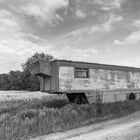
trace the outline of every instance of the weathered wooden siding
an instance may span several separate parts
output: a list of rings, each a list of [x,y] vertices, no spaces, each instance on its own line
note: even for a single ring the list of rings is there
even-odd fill
[[[89,78],[74,78],[74,68],[72,67],[66,67],[63,66],[59,67],[59,89],[62,90],[88,90],[105,89],[129,89],[140,88],[140,72],[128,71],[111,70],[97,69],[89,69]]]

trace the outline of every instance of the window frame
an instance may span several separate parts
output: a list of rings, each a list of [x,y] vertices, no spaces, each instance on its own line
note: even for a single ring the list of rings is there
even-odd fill
[[[81,79],[81,78],[89,78],[89,68],[86,67],[74,67],[74,78],[80,78]],[[77,69],[79,69],[79,71],[81,71],[81,72],[86,72],[86,77],[80,77],[75,73],[78,72],[78,70]],[[85,70],[82,70],[82,69],[85,69]],[[80,69],[81,69],[81,70]]]

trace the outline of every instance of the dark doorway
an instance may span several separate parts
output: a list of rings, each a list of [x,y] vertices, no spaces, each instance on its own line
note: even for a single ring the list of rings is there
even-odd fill
[[[136,98],[134,93],[130,93],[129,96],[129,100],[135,100],[135,98]]]
[[[87,98],[86,97],[85,93],[69,93],[71,94],[66,94],[68,98],[70,103],[84,104],[87,104],[88,102]]]

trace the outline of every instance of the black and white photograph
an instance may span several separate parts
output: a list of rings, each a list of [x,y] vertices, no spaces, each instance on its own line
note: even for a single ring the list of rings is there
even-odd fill
[[[0,0],[0,140],[140,140],[140,0]]]

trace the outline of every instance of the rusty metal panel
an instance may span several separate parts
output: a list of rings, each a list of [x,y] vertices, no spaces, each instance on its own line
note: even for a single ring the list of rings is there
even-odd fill
[[[97,69],[89,69],[89,78],[74,78],[74,67],[67,67],[61,66],[59,69],[59,89],[62,90],[91,90],[108,89],[129,89],[140,88],[140,72],[128,71],[111,70]]]

